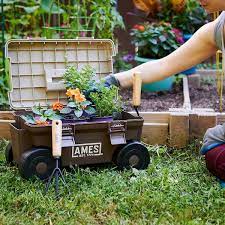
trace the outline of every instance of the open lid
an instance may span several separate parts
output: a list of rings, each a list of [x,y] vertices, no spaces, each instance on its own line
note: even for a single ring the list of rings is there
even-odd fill
[[[41,106],[47,106],[57,101],[66,104],[67,100],[67,96],[65,94],[65,87],[62,80],[62,76],[68,66],[74,66],[79,69],[88,64],[95,69],[97,76],[100,78],[113,72],[113,60],[112,58],[115,54],[115,48],[113,42],[107,39],[70,39],[56,40],[52,39],[36,40],[27,40],[11,40],[6,43],[6,55],[9,59],[9,67],[11,82],[11,90],[9,93],[9,98],[11,107],[16,110],[21,109],[30,109],[31,107],[40,103]]]

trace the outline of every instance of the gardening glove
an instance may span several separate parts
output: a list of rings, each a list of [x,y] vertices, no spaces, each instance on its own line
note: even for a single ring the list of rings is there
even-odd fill
[[[120,84],[118,79],[116,78],[115,77],[113,74],[111,74],[107,76],[103,79],[104,81],[104,85],[105,87],[109,87],[113,85],[118,86],[116,87],[120,87]]]
[[[213,148],[214,148],[220,145],[225,143],[225,122],[224,124],[215,126],[215,127],[207,129],[207,130],[203,138],[203,145],[201,149],[201,154],[205,154],[205,153]]]

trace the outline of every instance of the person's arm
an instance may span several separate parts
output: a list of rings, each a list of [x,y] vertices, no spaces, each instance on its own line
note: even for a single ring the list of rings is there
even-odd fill
[[[207,24],[202,27],[184,44],[173,52],[167,56],[161,59],[153,61],[148,62],[140,65],[130,70],[123,72],[115,74],[114,77],[118,80],[121,87],[127,87],[132,86],[132,76],[135,71],[141,72],[143,83],[149,83],[161,80],[174,74],[176,74],[189,68],[203,61],[216,53],[217,49],[214,39],[214,31],[215,25],[217,21],[214,21]]]

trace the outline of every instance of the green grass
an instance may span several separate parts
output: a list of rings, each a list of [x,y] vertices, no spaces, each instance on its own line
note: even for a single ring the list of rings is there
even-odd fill
[[[169,150],[164,147],[149,147],[151,158],[151,164],[146,171],[125,171],[121,172],[111,167],[104,167],[93,169],[86,168],[82,169],[77,169],[73,172],[68,172],[64,171],[66,180],[71,191],[69,196],[61,185],[62,197],[59,201],[55,200],[53,188],[47,195],[44,195],[44,184],[38,180],[30,181],[23,180],[20,176],[17,168],[7,166],[4,159],[4,143],[0,142],[0,224],[81,224],[192,224],[225,224],[225,191],[220,188],[216,180],[206,170],[203,158],[199,155],[198,150],[194,145],[190,146],[186,149],[173,151]]]

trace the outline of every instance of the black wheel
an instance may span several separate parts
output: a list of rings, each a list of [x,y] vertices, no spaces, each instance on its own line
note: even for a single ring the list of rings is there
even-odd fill
[[[12,145],[13,144],[9,143],[6,148],[5,151],[5,157],[6,161],[8,164],[12,164],[13,162],[13,156]]]
[[[42,180],[47,179],[51,174],[55,167],[55,161],[53,157],[52,156],[51,151],[50,149],[39,147],[41,148],[36,148],[26,152],[22,154],[21,159],[19,166],[19,171],[22,177],[26,179],[28,179],[34,176],[36,176]]]
[[[138,142],[133,142],[124,146],[118,153],[116,159],[116,163],[119,169],[127,169],[134,168],[142,170],[147,168],[150,162],[150,156],[148,151],[146,147],[142,144]]]

